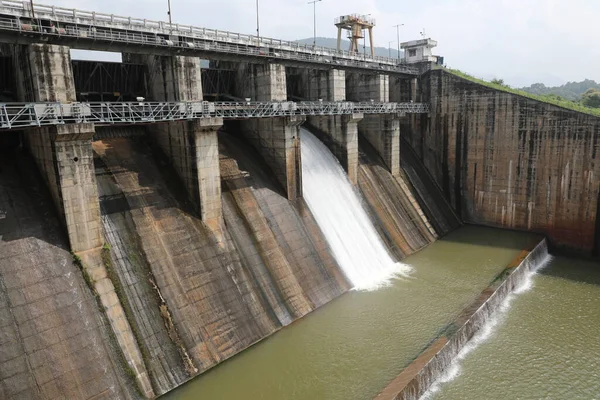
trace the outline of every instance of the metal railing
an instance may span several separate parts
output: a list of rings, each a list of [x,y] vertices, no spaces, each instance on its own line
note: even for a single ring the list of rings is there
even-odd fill
[[[90,40],[151,46],[184,48],[190,51],[226,53],[325,64],[336,64],[343,66],[390,71],[415,75],[419,71],[414,67],[398,63],[397,59],[377,56],[373,57],[345,51],[287,41],[218,30],[129,17],[35,4],[35,19],[32,19],[31,7],[28,0],[23,1],[4,0],[0,2],[0,30],[50,37],[68,37],[77,38],[80,42]],[[54,26],[42,26],[41,20],[51,21]]]
[[[78,123],[92,123],[99,125],[139,124],[181,120],[188,120],[219,117],[226,119],[240,119],[297,116],[311,116],[344,115],[357,113],[370,114],[389,114],[428,113],[429,107],[426,103],[323,102],[213,102],[200,101],[198,102],[99,102],[66,104],[58,103],[8,103],[0,104],[0,128],[5,130]]]

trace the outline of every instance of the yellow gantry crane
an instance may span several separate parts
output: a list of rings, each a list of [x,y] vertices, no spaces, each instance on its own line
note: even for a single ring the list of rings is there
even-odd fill
[[[341,51],[341,44],[342,30],[349,30],[348,39],[350,39],[350,47],[349,51],[358,53],[359,49],[358,40],[364,38],[364,31],[368,29],[369,35],[371,52],[371,56],[374,56],[373,34],[372,30],[375,25],[375,20],[368,15],[351,14],[349,15],[342,16],[336,19],[335,24],[338,29],[338,35],[337,50]]]

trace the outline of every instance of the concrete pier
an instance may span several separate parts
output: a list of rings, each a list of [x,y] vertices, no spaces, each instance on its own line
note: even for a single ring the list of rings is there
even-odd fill
[[[101,247],[103,242],[101,229],[97,187],[94,170],[91,142],[95,131],[93,124],[75,124],[31,129],[26,132],[25,141],[52,195],[56,208],[66,227],[73,252],[79,252]],[[76,97],[69,48],[64,46],[35,44],[26,46],[14,46],[13,51],[17,77],[17,94],[21,100],[29,101],[66,103],[75,101]]]
[[[38,44],[32,44],[25,46],[13,46],[13,53],[14,66],[17,78],[17,95],[21,101],[44,102],[55,102],[68,103],[76,101],[76,95],[69,48],[65,46]]]
[[[66,226],[72,252],[80,252],[103,246],[103,241],[100,220],[97,185],[95,176],[91,143],[95,127],[91,124],[75,124],[33,129],[29,130],[25,136],[28,147],[51,193],[56,207]]]
[[[77,255],[81,269],[91,290],[95,293],[104,310],[129,369],[133,371],[138,387],[145,397],[154,398],[154,391],[134,334],[128,321],[101,254],[104,241],[99,204],[98,190],[93,159],[92,142],[95,131],[93,124],[71,124],[28,129],[25,134],[25,143],[34,159],[51,194],[59,215],[66,228],[72,252]],[[55,45],[14,46],[16,70],[19,82],[17,92],[21,100],[44,102],[71,102],[76,100],[69,48]]]
[[[212,118],[199,120],[169,123],[152,128],[156,142],[169,158],[183,183],[191,200],[197,206],[201,219],[209,225],[220,220],[221,214],[221,189],[218,147],[218,131],[222,126],[223,122],[221,118]]]
[[[244,134],[264,158],[273,171],[277,179],[282,186],[288,199],[293,200],[302,196],[302,176],[299,128],[306,118],[294,116],[295,117],[262,118],[242,122],[241,127]],[[253,101],[287,101],[287,86],[285,66],[268,63],[266,64],[239,64],[236,82],[236,94],[241,97],[249,98]]]
[[[134,54],[124,53],[123,58],[124,62],[146,65],[148,69],[147,84],[149,93],[151,98],[146,100],[161,101],[201,101],[203,97],[201,74],[200,59],[195,57],[177,56],[166,56]]]
[[[400,122],[397,115],[366,115],[361,122],[358,123],[358,130],[379,153],[388,169],[394,176],[398,176],[400,169]],[[371,75],[356,73],[350,73],[347,79],[347,92],[348,100],[362,102],[388,102],[390,98],[389,76],[385,75]]]
[[[237,65],[236,90],[236,94],[245,98],[249,98],[253,101],[287,101],[287,86],[285,67],[281,65],[268,63],[262,64],[249,64],[243,63]]]
[[[346,171],[352,184],[357,184],[358,158],[358,136],[357,123],[363,119],[362,113],[342,116],[307,116],[307,122],[315,132],[322,136],[324,142],[338,159]],[[312,101],[346,101],[346,73],[342,70],[324,70],[304,69],[301,73],[299,88],[300,96]]]
[[[211,226],[221,219],[221,191],[217,134],[223,123],[222,118],[212,118],[207,120],[177,121],[153,125],[148,128],[155,142],[169,159],[184,185],[202,220]],[[163,56],[124,54],[126,61],[147,65],[149,72],[147,85],[153,101],[201,101],[203,97],[200,62],[199,58],[180,56]]]

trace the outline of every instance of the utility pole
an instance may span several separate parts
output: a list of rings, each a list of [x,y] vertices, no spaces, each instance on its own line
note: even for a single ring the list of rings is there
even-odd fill
[[[172,25],[172,21],[171,8],[171,0],[168,0],[168,13],[169,21],[169,25]]]
[[[400,27],[404,26],[404,24],[399,24],[397,25],[393,26],[397,28],[397,36],[398,54],[397,56],[399,61],[400,59]]]
[[[32,21],[32,23],[34,18],[35,20],[34,7],[33,0],[30,0],[31,9]]]
[[[307,3],[309,4],[313,4],[313,23],[314,33],[313,48],[317,47],[316,46],[316,3],[321,1],[323,0],[314,0]]]
[[[257,37],[260,43],[260,37],[259,20],[259,0],[256,0],[256,12],[257,30]]]
[[[391,58],[391,44],[395,42],[396,41],[389,41],[388,46],[389,58]]]

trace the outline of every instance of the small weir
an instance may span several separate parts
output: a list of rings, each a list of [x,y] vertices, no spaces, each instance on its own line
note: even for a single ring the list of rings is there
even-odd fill
[[[459,355],[458,359],[424,397],[429,400],[453,400],[486,398],[492,400],[517,398],[524,399],[595,399],[600,393],[600,344],[597,331],[600,324],[600,269],[597,263],[555,256],[551,258],[543,268],[525,280],[519,289],[503,303],[499,313],[490,320]]]
[[[522,266],[522,271],[515,271],[513,280],[514,286],[512,291],[505,295],[504,299],[498,306],[495,312],[490,315],[482,315],[479,322],[481,326],[477,332],[459,351],[452,361],[449,367],[442,371],[436,371],[433,373],[439,377],[421,398],[421,400],[429,400],[434,399],[436,395],[445,384],[453,380],[460,375],[462,361],[474,350],[480,345],[486,342],[493,335],[499,324],[504,322],[513,302],[519,295],[532,289],[534,276],[543,268],[549,264],[553,258],[548,252],[545,240],[536,249],[536,254],[532,253],[532,262],[526,265]],[[498,296],[502,298],[503,294],[499,292]]]
[[[551,258],[548,252],[547,242],[543,240],[529,252],[523,252],[487,287],[473,303],[469,305],[438,339],[432,343],[391,383],[384,390],[376,400],[417,400],[423,397],[428,398],[432,392],[437,391],[436,381],[449,381],[457,372],[460,359],[475,346],[488,336],[493,326],[495,321],[508,306],[515,294],[531,286],[531,279],[537,270],[546,264]],[[426,393],[429,388],[431,393]]]
[[[393,261],[380,239],[354,188],[348,179],[346,173],[337,160],[322,142],[306,129],[301,128],[301,139],[304,197],[317,222],[332,249],[336,259],[355,289],[362,290],[373,289],[388,282],[392,277],[407,274],[411,267]]]

